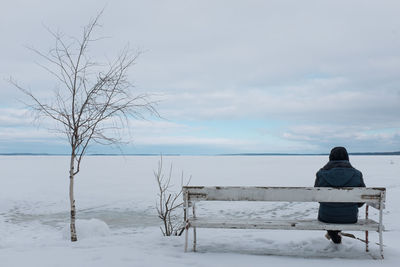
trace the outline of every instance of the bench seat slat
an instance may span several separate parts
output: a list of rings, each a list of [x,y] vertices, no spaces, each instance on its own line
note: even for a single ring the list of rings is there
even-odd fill
[[[245,229],[271,229],[294,230],[334,230],[357,231],[378,231],[379,227],[379,223],[372,220],[359,219],[357,223],[353,224],[335,224],[323,223],[315,219],[303,220],[259,220],[261,219],[253,220],[237,220],[221,218],[222,219],[208,218],[189,218],[190,227],[209,228]]]

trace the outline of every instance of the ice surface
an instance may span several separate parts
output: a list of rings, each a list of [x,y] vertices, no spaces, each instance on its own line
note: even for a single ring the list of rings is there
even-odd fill
[[[313,264],[336,265],[344,263],[349,266],[372,265],[397,266],[400,253],[398,242],[400,214],[398,205],[400,198],[400,156],[351,156],[351,163],[363,172],[367,186],[382,186],[387,188],[387,208],[384,213],[384,223],[387,230],[384,234],[385,260],[378,262],[372,259],[379,256],[378,246],[372,244],[370,253],[364,252],[364,243],[351,239],[344,239],[343,244],[338,246],[325,239],[323,231],[235,230],[198,229],[198,253],[183,253],[183,237],[164,238],[159,230],[160,222],[156,216],[155,206],[157,190],[153,172],[156,168],[159,157],[147,156],[111,157],[85,157],[81,172],[76,179],[77,228],[79,242],[73,243],[68,240],[68,157],[58,156],[0,156],[0,166],[2,171],[0,189],[0,266],[199,266],[264,266],[268,264],[275,266],[309,266]],[[327,156],[251,156],[247,157],[209,156],[164,156],[164,164],[166,173],[173,162],[173,183],[176,189],[180,188],[181,170],[186,178],[192,175],[191,185],[258,186],[313,186],[316,171],[327,161]],[[318,203],[199,203],[197,214],[237,218],[315,218],[318,207]],[[378,239],[378,233],[370,233],[370,239],[375,243]],[[370,209],[372,217],[378,215],[374,209]],[[354,232],[358,237],[362,232]]]

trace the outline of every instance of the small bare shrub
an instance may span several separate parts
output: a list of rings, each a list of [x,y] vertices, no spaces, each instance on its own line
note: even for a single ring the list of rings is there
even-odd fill
[[[158,186],[159,191],[157,195],[158,199],[156,206],[158,217],[163,221],[163,226],[160,226],[161,231],[164,236],[179,236],[183,233],[184,229],[183,218],[182,212],[178,212],[177,209],[183,205],[183,202],[181,198],[182,194],[182,187],[184,183],[184,176],[182,171],[181,180],[181,184],[180,191],[176,193],[170,189],[174,186],[171,185],[172,167],[172,163],[170,166],[169,173],[167,177],[163,174],[163,160],[161,155],[159,162],[157,170],[153,172]],[[188,185],[191,179],[191,176],[185,184]]]

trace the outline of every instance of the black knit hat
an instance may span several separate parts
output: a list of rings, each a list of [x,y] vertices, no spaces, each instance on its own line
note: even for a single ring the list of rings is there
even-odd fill
[[[347,151],[344,147],[336,147],[332,149],[330,153],[329,158],[330,161],[349,160],[349,157]]]

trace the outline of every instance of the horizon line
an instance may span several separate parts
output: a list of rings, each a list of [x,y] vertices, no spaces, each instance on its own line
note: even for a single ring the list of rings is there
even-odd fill
[[[84,156],[161,156],[222,156],[325,156],[330,154],[328,153],[278,153],[268,152],[258,153],[247,152],[243,153],[195,153],[191,154],[181,153],[123,153],[89,153]],[[38,153],[20,152],[15,153],[0,153],[0,156],[71,156],[67,153]],[[383,155],[400,155],[400,151],[393,151],[391,152],[353,152],[347,153],[350,155]]]

